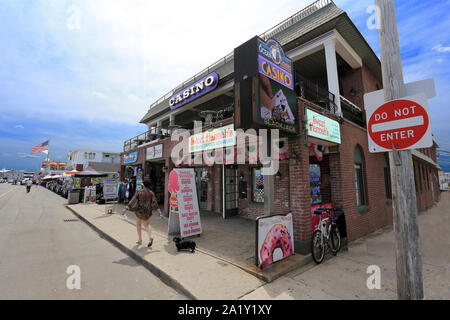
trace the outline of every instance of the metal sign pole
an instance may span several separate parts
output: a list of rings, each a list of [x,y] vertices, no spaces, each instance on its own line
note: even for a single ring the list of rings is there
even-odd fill
[[[398,151],[394,148],[389,154],[392,185],[394,219],[394,228],[396,248],[396,259],[397,289],[398,299],[405,300],[411,299],[416,300],[423,299],[422,261],[419,241],[418,216],[412,157],[410,150]],[[395,100],[405,96],[405,88],[402,67],[398,31],[393,0],[376,0],[376,6],[379,11],[380,23],[379,35],[384,91],[385,89],[385,101]]]

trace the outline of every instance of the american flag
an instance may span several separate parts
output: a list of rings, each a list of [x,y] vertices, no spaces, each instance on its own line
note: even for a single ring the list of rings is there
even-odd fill
[[[49,140],[45,141],[46,142],[41,143],[33,148],[32,148],[30,153],[33,154],[42,152],[46,150],[48,150]]]

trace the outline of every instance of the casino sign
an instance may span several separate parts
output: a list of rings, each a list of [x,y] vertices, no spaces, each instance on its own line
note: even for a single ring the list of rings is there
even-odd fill
[[[216,88],[218,84],[219,78],[218,74],[216,72],[212,72],[195,83],[187,88],[185,88],[174,95],[169,99],[169,105],[172,110],[176,109],[212,91]]]

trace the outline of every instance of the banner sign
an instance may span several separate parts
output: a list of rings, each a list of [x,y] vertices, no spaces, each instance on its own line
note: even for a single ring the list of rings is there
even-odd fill
[[[338,122],[331,119],[325,116],[319,114],[307,108],[307,131],[309,136],[315,137],[324,140],[339,144],[341,143],[340,126]]]
[[[294,239],[292,215],[291,213],[284,215],[279,215],[267,217],[260,217],[257,221],[257,250],[258,266],[262,267],[266,266],[293,255],[294,251]]]
[[[81,178],[77,177],[79,178],[73,178],[73,188],[76,189],[80,189],[81,187]]]
[[[171,195],[169,200],[170,204],[169,234],[174,234],[173,222],[177,220],[175,216],[179,219],[179,232],[181,237],[183,238],[196,235],[202,233],[200,218],[194,169],[191,168],[187,169],[176,169],[172,170],[169,176],[169,181],[168,190]]]
[[[117,198],[117,181],[113,179],[105,179],[103,185],[103,198],[106,200],[114,199]]]
[[[134,152],[124,155],[124,164],[128,164],[136,162],[138,159],[138,152]]]
[[[189,87],[184,89],[172,96],[169,100],[169,105],[172,110],[176,109],[212,91],[216,88],[218,84],[219,78],[218,73],[212,72],[195,83]]]
[[[163,144],[159,144],[159,145],[147,148],[146,155],[146,160],[149,160],[161,158],[163,157]]]
[[[205,131],[201,133],[193,135],[189,138],[189,152],[192,153],[205,150],[210,150],[214,149],[223,148],[236,145],[236,134],[234,130],[234,125],[232,124],[223,127],[217,128],[212,131]]]

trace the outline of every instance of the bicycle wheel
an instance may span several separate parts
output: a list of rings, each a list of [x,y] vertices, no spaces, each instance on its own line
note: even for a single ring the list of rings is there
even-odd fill
[[[337,227],[337,225],[332,225],[330,232],[330,240],[332,248],[333,255],[335,255],[340,251],[341,245],[341,240],[339,230]]]
[[[314,261],[318,264],[319,264],[323,261],[325,254],[325,245],[323,240],[323,236],[321,230],[315,230],[313,234],[312,240],[311,243],[311,253]]]

